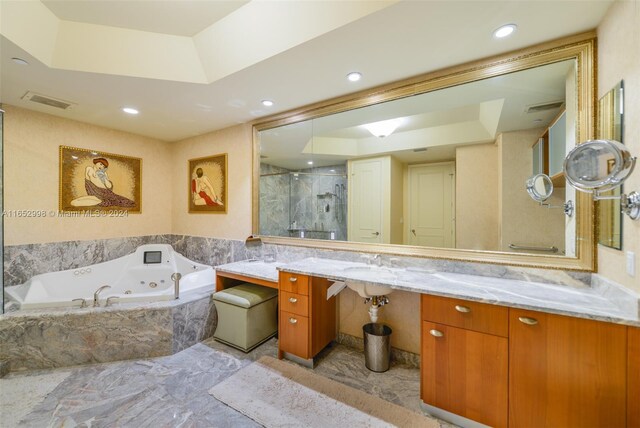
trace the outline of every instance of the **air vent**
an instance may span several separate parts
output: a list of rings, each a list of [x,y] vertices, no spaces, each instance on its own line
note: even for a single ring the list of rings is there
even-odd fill
[[[423,152],[427,151],[427,148],[416,148],[418,149],[413,149],[413,152]]]
[[[58,99],[52,97],[34,93],[29,91],[22,98],[22,99],[56,108],[65,110],[69,110],[73,108],[77,103],[74,103]]]
[[[536,105],[528,106],[525,111],[527,113],[535,113],[543,111],[557,109],[563,106],[564,102],[565,101],[559,101],[555,102],[550,102]]]

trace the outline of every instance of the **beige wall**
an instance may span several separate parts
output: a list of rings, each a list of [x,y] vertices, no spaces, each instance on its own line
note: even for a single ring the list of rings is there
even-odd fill
[[[460,147],[456,149],[456,248],[480,250],[498,250],[498,230],[499,226],[498,211],[498,147],[492,143]]]
[[[390,172],[391,176],[390,199],[391,197],[390,212],[390,223],[391,244],[403,244],[403,229],[404,223],[403,202],[404,198],[403,175],[403,164],[394,157],[391,157],[391,168]]]
[[[48,214],[43,218],[18,218],[5,215],[5,245],[11,245],[76,240],[83,240],[171,233],[171,193],[160,190],[170,188],[170,172],[172,167],[168,143],[149,138],[5,105],[4,132],[4,161],[5,210],[43,210]],[[142,214],[129,214],[126,218],[110,217],[105,218],[95,217],[62,218],[49,215],[58,210],[59,164],[59,145],[78,147],[142,158]]]
[[[171,211],[173,233],[197,236],[233,239],[246,239],[252,232],[251,211],[252,193],[252,127],[248,125],[239,125],[171,144],[171,158],[174,166],[171,170],[171,184],[167,193],[173,193],[174,202]],[[188,160],[227,152],[228,174],[228,189],[227,214],[189,214],[187,208],[189,193]]]
[[[531,176],[532,168],[532,145],[537,141],[543,130],[539,129],[511,132],[500,134],[497,141],[499,154],[499,178],[501,182],[499,199],[501,203],[500,251],[510,251],[509,244],[514,244],[545,247],[552,246],[564,251],[565,243],[565,216],[562,209],[558,208],[549,209],[540,205],[529,196],[525,189],[525,180]],[[553,196],[546,202],[555,206],[562,206],[565,198],[564,189],[554,189]]]
[[[388,296],[390,303],[380,308],[378,321],[388,325],[392,328],[391,343],[393,347],[415,353],[420,353],[420,294],[396,290]],[[363,337],[362,326],[367,323],[371,322],[368,314],[369,304],[365,304],[363,299],[355,292],[347,288],[338,294],[339,302],[339,324],[341,332],[358,337]]]
[[[624,79],[624,142],[634,156],[640,156],[640,1],[616,1],[612,6],[598,28],[598,98],[600,98],[620,81]],[[640,292],[640,221],[633,221],[624,215],[622,251],[598,246],[598,272],[612,280],[634,289]],[[635,171],[624,185],[626,191],[640,191],[640,172],[637,166]],[[635,252],[636,275],[632,277],[626,274],[625,251]]]

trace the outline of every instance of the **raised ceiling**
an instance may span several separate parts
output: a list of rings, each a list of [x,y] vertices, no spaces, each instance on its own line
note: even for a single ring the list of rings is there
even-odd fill
[[[171,142],[378,85],[595,28],[605,14],[612,1],[451,1],[308,2],[282,1],[217,2],[113,1],[4,1],[0,2],[0,102]],[[74,109],[62,110],[21,99],[29,91],[75,103]],[[510,39],[493,40],[492,31],[505,23],[516,23],[519,29]],[[362,72],[365,78],[353,85],[344,78],[353,69]],[[136,117],[125,117],[120,110],[122,106],[134,106],[142,112]],[[19,57],[29,61],[29,66],[16,65],[10,58]],[[276,104],[269,109],[259,104],[262,99],[272,99]]]

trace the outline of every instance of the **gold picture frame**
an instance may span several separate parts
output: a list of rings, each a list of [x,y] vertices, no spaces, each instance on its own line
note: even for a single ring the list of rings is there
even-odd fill
[[[202,213],[225,214],[227,213],[228,204],[227,153],[192,159],[188,160],[188,213]]]
[[[101,215],[121,213],[141,213],[142,203],[142,159],[95,150],[65,146],[59,146],[59,212],[93,212]]]

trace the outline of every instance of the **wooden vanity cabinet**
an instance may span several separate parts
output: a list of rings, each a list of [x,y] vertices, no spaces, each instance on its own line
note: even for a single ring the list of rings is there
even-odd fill
[[[495,427],[506,427],[508,419],[508,332],[508,308],[435,296],[423,295],[421,303],[422,325],[421,366],[421,399],[427,404],[484,424]]]
[[[518,309],[510,309],[509,330],[509,426],[517,427],[624,427],[626,423],[627,327],[621,325]]]
[[[327,301],[326,292],[332,282],[325,279],[284,272],[279,273],[279,324],[278,357],[282,358],[285,352],[306,360],[312,358],[336,337],[336,300],[335,296]]]
[[[628,327],[628,337],[627,382],[627,427],[632,428],[640,428],[640,328]]]

